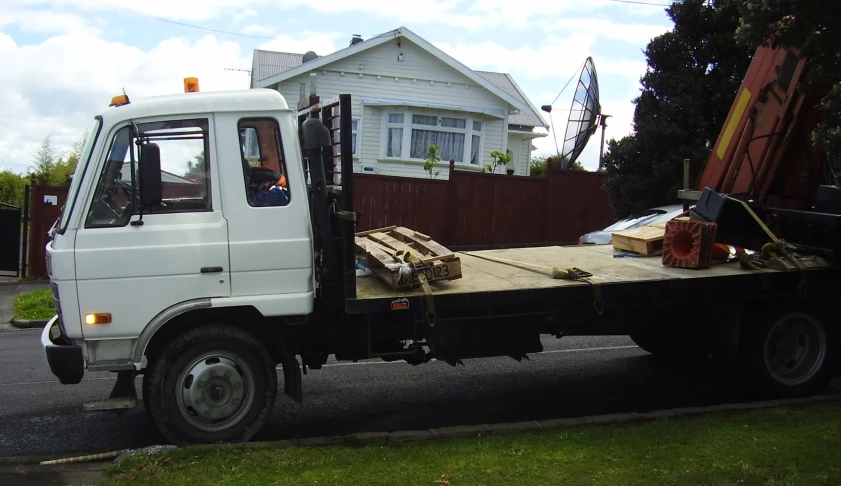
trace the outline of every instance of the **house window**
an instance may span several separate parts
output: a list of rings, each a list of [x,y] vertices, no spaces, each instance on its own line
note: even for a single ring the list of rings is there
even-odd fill
[[[403,126],[405,117],[403,113],[389,113],[388,116],[386,146],[386,156],[398,158],[402,156]]]
[[[358,142],[359,122],[359,118],[352,118],[352,152],[355,157],[358,153]]]
[[[468,117],[441,116],[418,113],[404,112],[406,113],[388,113],[384,156],[391,158],[422,160],[426,157],[429,145],[438,145],[441,160],[445,161],[454,160],[459,163],[479,164],[481,157],[481,142],[482,122]],[[404,151],[404,145],[409,149]]]

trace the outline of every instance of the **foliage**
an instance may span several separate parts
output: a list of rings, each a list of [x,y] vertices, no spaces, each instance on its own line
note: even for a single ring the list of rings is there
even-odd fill
[[[49,319],[55,314],[55,310],[50,289],[43,289],[21,294],[16,297],[14,301],[13,306],[15,313],[15,318],[19,319],[36,320]]]
[[[677,202],[677,190],[682,189],[683,159],[690,159],[690,177],[703,166],[726,118],[755,49],[736,40],[733,33],[739,25],[738,0],[687,0],[674,3],[665,10],[674,23],[674,29],[653,39],[647,46],[645,53],[649,68],[641,79],[642,91],[634,101],[636,106],[633,121],[635,133],[619,140],[611,140],[604,158],[605,184],[615,216],[620,218],[645,208]]]
[[[437,144],[430,144],[428,147],[428,151],[423,167],[425,171],[429,174],[429,178],[431,179],[436,177],[440,174],[440,170],[435,170],[435,168],[441,159],[439,152],[440,148]]]
[[[493,150],[495,151],[491,152],[492,164],[486,164],[483,169],[483,172],[497,173],[496,172],[497,167],[505,167],[511,160],[511,155],[502,152],[497,150]]]
[[[221,448],[185,447],[164,455],[136,455],[105,471],[104,485],[194,485],[198,477],[208,484],[243,485],[267,484],[356,486],[361,485],[572,485],[595,484],[628,485],[812,485],[841,483],[841,467],[834,452],[841,448],[841,406],[835,402],[807,406],[704,414],[679,418],[641,421],[623,424],[564,427],[544,432],[484,434],[480,437],[449,439],[399,445],[373,444],[361,447],[284,447],[268,445],[235,446]]]
[[[206,163],[204,149],[199,154],[195,155],[192,160],[188,160],[186,164],[187,168],[183,177],[188,180],[195,182],[200,182],[204,179]]]
[[[832,162],[837,173],[841,173],[841,56],[838,49],[841,44],[841,10],[835,3],[822,0],[744,0],[740,8],[742,24],[736,31],[737,37],[752,46],[769,45],[773,39],[781,46],[793,48],[803,57],[807,58],[808,74],[805,83],[798,88],[805,90],[818,89],[820,93],[827,91],[821,102],[820,106],[826,117],[817,127],[813,134],[813,141],[822,147],[828,158]]]
[[[0,203],[4,203],[22,208],[24,203],[24,195],[25,187],[29,182],[26,177],[14,173],[8,170],[0,170]]]
[[[72,146],[70,150],[61,154],[57,154],[50,135],[44,138],[39,148],[33,157],[33,164],[31,171],[40,185],[65,186],[69,184],[77,166],[83,148],[88,136],[86,131]]]
[[[547,164],[551,164],[551,166],[557,168],[562,167],[562,163],[568,161],[568,158],[563,156],[561,158],[550,156],[538,156],[532,159],[530,167],[530,176],[535,177],[546,177]],[[574,170],[586,171],[585,167],[577,160],[567,169]]]

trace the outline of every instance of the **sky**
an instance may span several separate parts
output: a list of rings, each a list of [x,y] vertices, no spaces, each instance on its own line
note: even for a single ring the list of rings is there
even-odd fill
[[[300,53],[312,50],[323,56],[347,46],[354,33],[367,38],[405,26],[472,69],[510,73],[536,107],[554,102],[552,115],[543,114],[556,130],[561,147],[577,76],[586,57],[592,56],[598,76],[602,113],[609,115],[606,139],[619,138],[632,132],[633,99],[638,95],[646,64],[643,52],[649,40],[671,29],[672,25],[664,10],[668,0],[459,0],[143,0],[1,0],[0,5],[0,167],[24,174],[32,165],[32,158],[43,139],[49,135],[58,152],[68,150],[92,124],[94,115],[106,108],[112,96],[126,92],[133,101],[150,96],[183,92],[183,77],[198,76],[202,91],[249,88],[252,52],[255,48]],[[601,132],[592,137],[579,160],[587,169],[597,169]],[[556,153],[552,130],[546,137],[536,140],[533,156]]]

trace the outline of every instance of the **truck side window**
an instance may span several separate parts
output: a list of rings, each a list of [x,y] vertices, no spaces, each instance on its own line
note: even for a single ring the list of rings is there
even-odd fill
[[[286,206],[290,199],[283,149],[277,121],[269,118],[248,118],[239,121],[238,126],[240,141],[241,157],[247,202],[251,207],[272,206]]]
[[[140,141],[157,143],[161,152],[162,203],[156,207],[144,208],[144,214],[206,211],[211,210],[209,162],[207,156],[209,146],[208,123],[207,119],[163,121],[137,124]],[[112,140],[87,218],[86,228],[126,226],[133,215],[138,213],[135,202],[135,196],[139,191],[132,177],[137,171],[138,150],[135,137],[129,125],[118,130]],[[131,164],[132,156],[133,149],[135,164]]]

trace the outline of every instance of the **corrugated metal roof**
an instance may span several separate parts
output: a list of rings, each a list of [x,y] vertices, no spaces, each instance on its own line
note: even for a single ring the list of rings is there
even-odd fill
[[[509,116],[509,124],[537,127],[539,126],[544,127],[548,126],[532,103],[528,99],[510,75],[506,73],[479,71],[475,72],[480,75],[498,87],[527,105],[532,109],[532,113],[520,113]]]
[[[270,51],[255,49],[252,64],[252,76],[254,80],[261,80],[301,65],[302,63],[303,54]]]
[[[479,75],[518,100],[532,108],[530,113],[520,113],[509,116],[509,124],[533,127],[548,127],[535,107],[528,99],[513,79],[509,74],[483,71],[474,71]],[[255,49],[252,64],[252,81],[259,81],[302,65],[303,54],[278,52]]]

